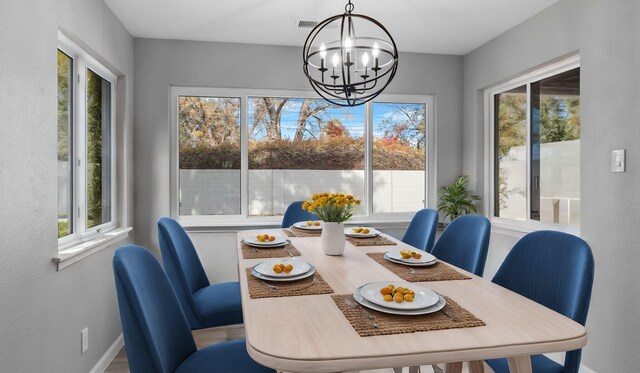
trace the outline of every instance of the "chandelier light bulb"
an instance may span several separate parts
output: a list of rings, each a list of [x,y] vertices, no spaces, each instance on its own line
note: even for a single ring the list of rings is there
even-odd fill
[[[380,49],[379,51],[379,46],[377,42],[374,42],[372,51],[372,55],[375,59],[376,58],[379,56]]]
[[[324,43],[321,43],[320,47],[319,48],[319,53],[321,58],[324,59],[325,59],[327,54],[326,49],[326,47]]]
[[[369,62],[369,55],[365,52],[362,56],[362,63],[364,67],[368,67],[367,66]]]
[[[332,58],[332,62],[334,69],[338,65],[340,61],[340,57],[339,57],[338,53],[334,53],[333,57]]]
[[[344,49],[345,47],[346,51],[350,51],[350,50],[352,46],[352,41],[350,37],[346,37],[344,41]]]

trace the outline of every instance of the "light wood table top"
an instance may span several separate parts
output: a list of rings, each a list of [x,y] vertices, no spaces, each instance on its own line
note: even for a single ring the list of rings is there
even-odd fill
[[[265,259],[242,259],[240,240],[261,233],[274,232],[283,233],[279,230],[239,231],[237,239],[243,312],[248,352],[253,359],[264,365],[281,371],[296,372],[335,372],[480,360],[509,356],[513,372],[530,372],[529,355],[578,349],[586,345],[587,333],[583,326],[564,316],[473,274],[471,280],[439,281],[416,283],[448,296],[485,322],[487,326],[368,337],[359,336],[331,298],[331,294],[259,299],[249,299],[246,269]],[[328,256],[322,253],[319,237],[292,238],[291,241],[302,254],[299,258],[312,264],[337,294],[349,294],[365,283],[379,281],[403,282],[403,280],[366,255],[371,252],[385,252],[392,248],[410,247],[394,239],[400,246],[355,247],[347,242],[344,256]]]

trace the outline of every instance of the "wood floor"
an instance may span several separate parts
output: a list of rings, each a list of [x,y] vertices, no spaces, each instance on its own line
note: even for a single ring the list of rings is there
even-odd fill
[[[214,344],[230,340],[240,339],[244,337],[244,328],[235,326],[227,328],[216,328],[199,330],[192,332],[198,348],[202,348]],[[129,373],[126,354],[123,347],[109,365],[105,373]],[[393,373],[392,369],[367,370],[366,373]],[[433,373],[433,369],[429,366],[424,366],[420,368],[422,373]],[[485,365],[485,373],[492,373],[491,369]],[[463,369],[463,373],[468,373],[468,367],[465,365]],[[404,371],[407,372],[409,368],[405,368]]]

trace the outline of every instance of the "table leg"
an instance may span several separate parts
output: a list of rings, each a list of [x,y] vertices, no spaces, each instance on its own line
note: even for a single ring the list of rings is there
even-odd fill
[[[445,372],[448,373],[461,373],[462,371],[462,362],[457,362],[453,363],[447,363],[445,368]]]
[[[512,373],[532,373],[532,369],[530,356],[527,355],[523,356],[509,357],[508,360],[509,371]]]
[[[469,372],[472,373],[484,373],[484,362],[482,361],[472,361],[470,362],[469,363]]]

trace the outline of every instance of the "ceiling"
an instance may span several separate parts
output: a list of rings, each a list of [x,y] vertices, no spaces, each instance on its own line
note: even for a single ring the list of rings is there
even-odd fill
[[[330,16],[344,12],[345,0],[142,0],[103,0],[115,14],[134,37],[279,45],[302,46],[310,29],[297,27],[300,20],[311,20],[320,21]],[[553,4],[558,0],[351,0],[355,6],[354,13],[365,14],[378,20],[389,30],[401,51],[463,55],[469,52]]]

